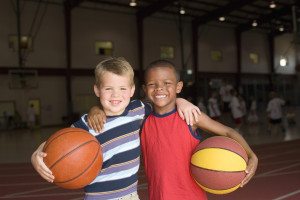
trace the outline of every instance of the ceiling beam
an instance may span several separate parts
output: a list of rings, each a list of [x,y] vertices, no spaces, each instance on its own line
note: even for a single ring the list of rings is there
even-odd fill
[[[170,4],[175,2],[177,0],[166,0],[162,1],[157,1],[154,3],[146,7],[140,8],[137,13],[137,17],[140,18],[144,19],[145,18],[149,16],[150,16],[156,12],[157,12],[161,10]]]
[[[268,22],[273,19],[275,19],[281,16],[288,14],[288,12],[292,12],[291,7],[287,6],[280,9],[276,10],[271,13],[267,15],[264,15],[260,17],[256,20],[258,24],[258,27],[261,24]],[[237,30],[242,32],[245,31],[252,29],[252,21],[249,21],[249,22],[242,24],[237,27]]]
[[[195,19],[194,18],[194,22],[197,26],[208,23],[210,21],[217,19],[218,17],[226,15],[233,11],[238,9],[254,1],[255,0],[234,0],[224,6],[214,10],[202,16]]]

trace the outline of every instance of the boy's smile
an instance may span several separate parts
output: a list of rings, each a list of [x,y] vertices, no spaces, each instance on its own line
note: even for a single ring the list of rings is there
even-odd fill
[[[145,92],[147,96],[152,102],[154,105],[154,111],[159,114],[163,114],[172,111],[174,108],[175,110],[176,96],[178,92],[179,94],[182,88],[182,82],[178,82],[176,78],[175,71],[171,68],[167,66],[164,66],[160,67],[156,67],[149,70],[145,78],[146,85],[144,87]]]
[[[117,105],[122,102],[118,100],[112,100],[110,101],[112,105]]]
[[[105,72],[101,77],[101,81],[100,86],[96,86],[95,84],[94,88],[95,94],[99,97],[100,101],[101,104],[106,115],[111,116],[119,115],[122,114],[129,103],[130,102],[130,98],[133,96],[135,88],[131,83],[130,78],[126,75],[119,75],[109,72]]]

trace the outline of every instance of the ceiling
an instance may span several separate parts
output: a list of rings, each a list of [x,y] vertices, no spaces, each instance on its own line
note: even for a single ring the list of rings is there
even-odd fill
[[[144,19],[149,16],[166,17],[170,17],[179,16],[179,12],[180,8],[184,8],[185,14],[180,16],[183,19],[192,21],[194,25],[199,26],[206,24],[210,24],[224,26],[231,26],[242,32],[252,29],[256,29],[277,35],[286,32],[292,32],[293,28],[293,14],[292,10],[298,7],[300,3],[299,0],[277,0],[273,1],[267,0],[136,0],[138,6],[134,7],[129,6],[130,0],[65,0],[73,7],[78,6],[93,9],[102,9],[117,12],[122,12],[136,14],[138,18]],[[272,2],[276,3],[276,8],[270,8],[270,4]],[[253,28],[252,24],[254,20],[257,22],[257,26]],[[225,21],[218,21],[221,16],[225,17]],[[279,31],[280,26],[284,31]]]

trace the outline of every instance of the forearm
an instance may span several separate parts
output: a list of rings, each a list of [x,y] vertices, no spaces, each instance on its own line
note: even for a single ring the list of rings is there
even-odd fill
[[[254,153],[249,145],[246,141],[238,132],[231,128],[230,127],[226,133],[226,136],[235,140],[244,148],[249,158],[252,157],[256,157],[255,153]]]

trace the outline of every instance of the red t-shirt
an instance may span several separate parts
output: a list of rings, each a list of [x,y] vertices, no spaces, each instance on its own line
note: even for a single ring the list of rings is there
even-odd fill
[[[207,198],[205,193],[194,181],[190,174],[190,159],[193,151],[199,142],[192,134],[186,122],[181,119],[178,113],[174,109],[174,111],[164,115],[151,114],[146,120],[143,126],[141,137],[143,155],[146,175],[147,177],[150,200],[206,200]]]

